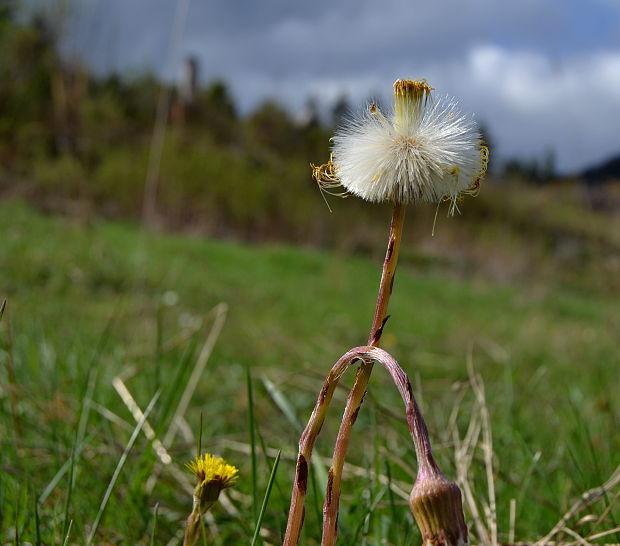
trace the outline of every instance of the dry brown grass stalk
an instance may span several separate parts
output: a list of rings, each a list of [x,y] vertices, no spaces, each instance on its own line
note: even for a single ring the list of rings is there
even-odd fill
[[[506,542],[500,542],[496,511],[497,501],[495,492],[494,455],[489,410],[486,400],[483,379],[475,371],[470,353],[468,361],[469,386],[474,395],[475,402],[465,434],[461,437],[456,422],[466,390],[460,391],[451,415],[448,429],[453,439],[455,463],[457,471],[457,481],[463,493],[464,503],[473,527],[472,532],[476,535],[471,542],[486,546],[495,546],[499,544],[515,546],[585,546],[605,544],[609,546],[616,543],[603,542],[604,539],[620,532],[620,528],[612,517],[612,511],[620,502],[620,464],[604,483],[583,493],[560,518],[548,533],[537,540],[529,541],[515,541],[516,499],[510,499],[510,516]],[[484,465],[487,484],[486,496],[477,492],[474,487],[471,469],[473,460],[477,453],[481,453]],[[580,528],[585,528],[587,523],[589,532],[580,532]]]

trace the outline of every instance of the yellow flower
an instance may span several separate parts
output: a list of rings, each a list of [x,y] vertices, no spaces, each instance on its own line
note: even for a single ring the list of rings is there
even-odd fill
[[[238,469],[232,465],[226,463],[224,459],[205,453],[205,454],[197,456],[195,460],[184,465],[199,479],[194,492],[194,511],[200,514],[204,514],[217,500],[221,491],[234,485],[238,477]]]
[[[195,460],[190,462],[185,465],[198,479],[201,486],[208,485],[217,485],[220,490],[233,486],[238,476],[238,469],[232,465],[226,463],[224,459],[205,453],[205,454],[197,456]]]

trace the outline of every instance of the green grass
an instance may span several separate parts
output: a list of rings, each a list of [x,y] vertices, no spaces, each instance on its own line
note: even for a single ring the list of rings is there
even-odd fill
[[[150,442],[142,433],[130,442],[136,422],[111,384],[119,374],[144,412],[156,392],[161,393],[148,419],[158,439],[164,435],[214,319],[210,311],[221,302],[228,304],[227,320],[185,415],[191,433],[178,433],[168,452],[179,469],[193,457],[202,414],[202,448],[221,455],[241,469],[239,484],[229,493],[232,509],[214,508],[215,526],[207,529],[210,544],[250,544],[259,516],[269,543],[278,543],[285,524],[299,427],[308,417],[324,376],[335,360],[350,347],[364,343],[371,320],[380,270],[377,261],[284,246],[252,246],[172,235],[144,234],[131,224],[96,221],[86,224],[64,218],[43,216],[17,201],[0,203],[0,300],[8,299],[0,326],[0,542],[85,543],[110,488],[93,543],[164,544],[182,536],[184,521],[191,508],[191,496],[168,469],[160,470],[150,494],[144,488],[159,463]],[[510,499],[517,499],[516,538],[533,540],[548,530],[583,490],[601,484],[620,462],[620,380],[620,309],[617,294],[604,292],[595,282],[553,282],[548,273],[555,265],[551,258],[543,264],[546,275],[502,283],[489,281],[483,274],[438,270],[421,259],[401,264],[383,344],[412,377],[443,469],[454,477],[453,449],[446,428],[459,391],[465,394],[457,420],[463,435],[474,407],[474,395],[465,387],[467,354],[472,350],[474,366],[484,381],[493,430],[500,538],[507,539]],[[382,485],[373,469],[401,487],[411,487],[415,460],[400,398],[383,371],[377,368],[352,441],[349,460],[363,470],[344,481],[340,523],[341,544],[405,544],[420,540],[404,499]],[[303,543],[314,544],[320,539],[321,480],[312,466]],[[329,457],[346,395],[344,387],[336,393],[332,409],[315,449]],[[484,491],[483,453],[476,454],[471,481]],[[273,480],[269,476],[279,449],[283,456]],[[260,504],[267,490],[271,494],[263,515]],[[248,380],[255,406],[248,412]]]

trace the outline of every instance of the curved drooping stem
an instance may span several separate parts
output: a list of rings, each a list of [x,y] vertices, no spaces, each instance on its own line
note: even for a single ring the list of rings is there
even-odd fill
[[[304,517],[304,504],[307,487],[308,465],[314,443],[322,426],[331,398],[340,378],[352,363],[359,360],[366,364],[376,361],[381,363],[391,375],[405,403],[410,433],[413,439],[420,469],[425,468],[432,472],[437,468],[432,456],[430,443],[425,423],[415,400],[408,377],[391,355],[378,347],[362,346],[350,350],[335,363],[325,380],[308,423],[301,436],[288,521],[283,546],[294,546],[298,544]]]
[[[333,453],[332,462],[329,472],[323,512],[323,546],[335,544],[337,532],[337,520],[342,473],[353,425],[356,419],[364,397],[373,366],[372,362],[363,362],[357,372],[355,382],[349,394]],[[383,267],[373,323],[370,332],[368,342],[369,346],[377,346],[380,341],[384,326],[388,317],[387,312],[393,285],[402,235],[405,213],[405,206],[401,204],[396,204],[393,210],[387,249]]]
[[[324,382],[309,420],[300,438],[298,452],[295,475],[291,497],[288,520],[284,539],[283,546],[294,546],[298,544],[305,513],[304,505],[307,488],[308,474],[308,466],[312,453],[314,443],[322,427],[331,400],[336,387],[342,374],[351,362],[359,358],[364,347],[358,347],[347,352],[338,360],[329,373]]]
[[[369,357],[382,364],[390,374],[405,404],[408,426],[415,448],[418,465],[418,473],[428,472],[432,473],[440,471],[432,455],[432,449],[426,424],[417,404],[408,375],[402,369],[394,357],[384,350],[377,347],[372,347],[364,353]]]

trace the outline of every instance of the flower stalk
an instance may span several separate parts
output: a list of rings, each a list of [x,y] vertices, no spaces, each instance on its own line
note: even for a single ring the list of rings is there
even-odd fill
[[[411,511],[419,527],[423,540],[423,546],[465,546],[468,540],[468,533],[464,518],[461,493],[457,484],[449,480],[441,471],[433,457],[428,431],[423,417],[416,402],[409,379],[393,357],[381,349],[375,348],[372,353],[375,359],[381,362],[390,373],[405,403],[409,430],[414,444],[418,466],[418,474],[409,499]]]
[[[193,495],[193,508],[187,520],[183,546],[191,546],[198,544],[203,528],[205,515],[217,501],[222,490],[233,486],[238,476],[238,469],[221,459],[210,454],[197,455],[195,460],[185,465],[196,476],[197,482]]]
[[[418,476],[411,495],[410,506],[424,537],[425,545],[442,546],[459,546],[467,543],[467,530],[464,523],[461,498],[459,488],[442,474],[434,459],[426,425],[418,406],[408,377],[394,358],[386,351],[377,347],[368,345],[354,348],[343,355],[332,367],[319,395],[310,419],[301,439],[293,497],[298,502],[292,503],[283,546],[293,546],[298,543],[303,523],[304,503],[307,486],[308,467],[307,461],[311,455],[313,443],[325,417],[325,412],[340,378],[352,363],[360,360],[367,365],[374,361],[379,362],[390,374],[405,404],[408,427],[413,441],[418,463]]]
[[[343,355],[333,366],[324,382],[309,420],[300,438],[298,452],[295,475],[291,497],[291,502],[283,546],[297,546],[303,524],[305,512],[304,506],[308,482],[308,465],[311,458],[315,441],[322,427],[330,403],[341,376],[349,365],[363,355],[363,348],[354,348]]]
[[[300,438],[297,462],[288,521],[283,546],[294,546],[298,543],[304,516],[304,507],[307,485],[308,465],[315,441],[321,429],[330,403],[342,372],[337,372],[345,362],[349,365],[355,358],[355,349],[345,354],[334,366],[325,380],[309,421]],[[384,262],[374,318],[369,337],[368,346],[378,345],[387,317],[387,311],[393,285],[405,217],[405,206],[397,203],[393,210],[388,245]],[[359,409],[372,368],[372,361],[363,361],[357,374],[356,383],[360,388],[351,392],[347,405],[349,411],[354,411],[354,403]],[[339,433],[340,447],[338,453],[339,457],[335,469],[341,468],[346,450],[341,449],[344,441],[348,447],[349,428],[341,440]],[[328,486],[333,483],[334,460],[328,478]],[[336,483],[339,492],[340,479]]]
[[[349,394],[338,434],[328,475],[328,481],[323,510],[323,545],[332,545],[336,542],[338,511],[343,467],[348,449],[351,432],[363,400],[373,367],[372,362],[362,362],[357,372],[354,384]],[[387,247],[377,299],[374,318],[368,340],[368,346],[378,346],[388,317],[387,312],[394,281],[401,241],[405,216],[405,204],[396,204],[393,210]]]

